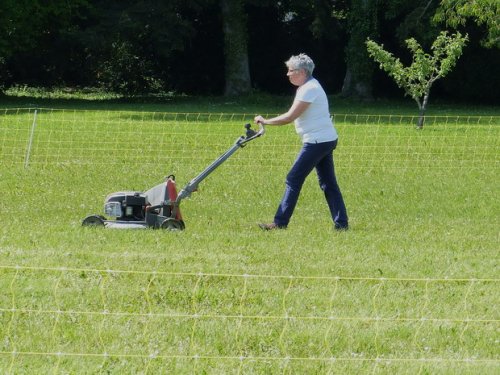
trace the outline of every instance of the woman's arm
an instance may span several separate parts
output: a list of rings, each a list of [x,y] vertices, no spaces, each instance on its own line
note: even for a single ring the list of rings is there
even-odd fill
[[[294,121],[296,119],[309,107],[310,103],[297,100],[293,102],[293,103],[289,110],[285,113],[275,117],[269,119],[265,119],[265,118],[259,115],[255,117],[254,121],[257,123],[261,123],[265,125],[284,125]]]

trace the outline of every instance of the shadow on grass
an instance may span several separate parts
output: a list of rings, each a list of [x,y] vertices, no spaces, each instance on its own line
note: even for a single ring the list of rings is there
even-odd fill
[[[276,114],[285,112],[291,104],[293,99],[293,89],[286,95],[272,95],[256,91],[246,96],[235,97],[213,96],[193,96],[171,93],[126,96],[87,89],[59,89],[55,90],[30,88],[12,89],[0,94],[0,108],[38,108],[94,110],[199,113],[223,113]],[[365,101],[342,97],[338,95],[329,95],[331,114],[380,114],[389,115],[393,114],[413,116],[418,114],[417,105],[409,98],[380,98],[369,101]],[[426,116],[452,115],[469,116],[477,115],[500,116],[500,106],[483,106],[454,103],[437,99],[430,103]]]

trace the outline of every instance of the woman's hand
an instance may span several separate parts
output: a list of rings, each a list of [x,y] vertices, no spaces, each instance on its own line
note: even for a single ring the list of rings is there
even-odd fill
[[[261,115],[257,115],[258,116],[255,116],[254,121],[256,124],[260,124],[259,123],[264,125],[266,120]]]
[[[289,110],[285,113],[278,116],[267,119],[258,114],[254,119],[255,123],[260,123],[264,125],[284,125],[288,124],[292,122],[303,114],[307,110],[311,103],[295,100]]]

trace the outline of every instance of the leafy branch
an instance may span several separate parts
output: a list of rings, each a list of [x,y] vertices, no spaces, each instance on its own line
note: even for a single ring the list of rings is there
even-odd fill
[[[432,53],[426,53],[418,42],[413,38],[407,39],[406,43],[413,56],[411,65],[406,66],[397,58],[374,41],[367,39],[366,43],[369,54],[389,76],[393,78],[398,86],[404,90],[406,95],[410,96],[417,102],[420,112],[418,123],[419,128],[423,127],[425,113],[427,106],[431,88],[435,81],[446,76],[455,66],[459,58],[468,39],[467,35],[463,36],[458,32],[449,36],[446,31],[442,31],[433,43],[431,49]]]

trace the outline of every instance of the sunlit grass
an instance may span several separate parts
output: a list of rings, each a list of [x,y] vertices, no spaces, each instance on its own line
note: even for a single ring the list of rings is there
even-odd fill
[[[184,232],[99,230],[80,227],[84,216],[101,212],[104,197],[115,190],[146,190],[173,172],[180,188],[223,152],[241,134],[243,121],[182,122],[143,114],[90,112],[85,114],[51,113],[40,117],[29,162],[24,168],[25,149],[31,123],[19,120],[14,142],[10,130],[15,116],[0,119],[1,166],[0,287],[0,372],[27,373],[205,373],[388,373],[493,374],[498,372],[498,237],[498,126],[439,124],[417,131],[406,125],[338,123],[341,141],[335,155],[337,173],[351,219],[351,231],[336,233],[314,174],[308,178],[288,230],[262,233],[255,223],[271,220],[281,195],[286,174],[300,145],[292,128],[269,128],[266,135],[239,151],[200,185],[200,190],[180,205],[187,226]]]

